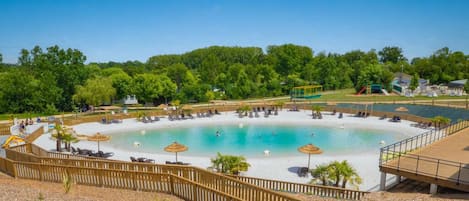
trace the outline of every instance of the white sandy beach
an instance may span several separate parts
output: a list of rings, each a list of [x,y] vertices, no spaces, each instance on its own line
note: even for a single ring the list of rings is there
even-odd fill
[[[422,133],[426,130],[410,126],[413,122],[405,121],[398,123],[393,123],[386,120],[381,120],[377,117],[359,118],[353,117],[349,114],[344,114],[344,119],[339,119],[335,116],[328,115],[330,112],[323,112],[323,119],[312,119],[310,110],[295,112],[289,112],[285,110],[280,112],[278,116],[271,115],[269,118],[247,118],[249,117],[240,118],[233,112],[222,113],[221,115],[216,115],[210,118],[196,118],[192,120],[170,121],[166,118],[163,118],[158,122],[144,124],[133,119],[125,119],[123,123],[106,125],[98,123],[88,123],[77,125],[73,127],[77,133],[91,135],[97,132],[111,135],[116,132],[135,130],[145,130],[183,126],[194,126],[206,124],[255,124],[259,123],[282,124],[318,125],[323,126],[351,128],[368,128],[388,130],[410,136]],[[298,177],[295,167],[307,166],[307,155],[302,156],[282,157],[276,157],[274,152],[270,154],[272,155],[260,158],[247,158],[248,163],[252,164],[247,172],[243,173],[244,176],[249,176],[294,182],[305,183],[311,181],[311,176],[305,177]],[[326,163],[335,160],[347,160],[355,167],[359,174],[363,179],[363,184],[359,186],[361,190],[375,190],[377,185],[379,185],[379,170],[378,166],[379,150],[367,153],[333,155],[329,154],[315,155],[311,157],[311,163],[313,168],[315,164]],[[129,161],[129,156],[144,157],[155,159],[156,163],[164,164],[165,161],[174,161],[174,154],[169,153],[165,154],[143,153],[130,152],[126,150],[120,150],[106,142],[101,142],[101,150],[108,152],[113,152],[116,154],[111,159]],[[203,168],[207,168],[211,165],[209,157],[184,156],[184,153],[180,153],[177,158],[182,161],[189,162],[193,165]],[[36,144],[48,150],[53,150],[56,142],[50,139],[50,134],[45,134],[35,141]],[[97,150],[96,142],[81,141],[72,146]],[[385,142],[389,144],[394,142]]]

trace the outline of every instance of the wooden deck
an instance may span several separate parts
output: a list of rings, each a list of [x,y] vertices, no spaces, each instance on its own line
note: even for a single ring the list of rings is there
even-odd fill
[[[429,145],[406,154],[401,155],[401,156],[382,164],[380,168],[382,172],[389,173],[402,176],[416,180],[435,184],[464,191],[469,192],[469,128],[466,128]]]

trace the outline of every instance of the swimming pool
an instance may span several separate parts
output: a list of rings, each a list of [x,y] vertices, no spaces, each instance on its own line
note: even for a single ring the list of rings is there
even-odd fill
[[[271,157],[301,155],[296,149],[310,142],[324,150],[324,154],[345,154],[367,152],[377,152],[381,146],[380,142],[394,142],[406,138],[404,135],[392,131],[386,130],[331,127],[325,127],[306,125],[252,124],[254,125],[235,124],[237,125],[208,125],[187,127],[165,128],[150,130],[142,130],[118,133],[114,133],[109,145],[117,148],[132,151],[152,153],[164,153],[164,147],[176,141],[189,147],[189,150],[183,154],[189,156],[213,156],[218,152],[225,154],[243,155],[247,157],[264,157],[264,151],[269,149]]]

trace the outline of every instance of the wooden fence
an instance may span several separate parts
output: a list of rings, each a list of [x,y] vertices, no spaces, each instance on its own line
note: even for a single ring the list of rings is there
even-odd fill
[[[388,118],[392,118],[394,116],[399,116],[402,120],[406,120],[416,122],[420,122],[427,123],[432,121],[430,119],[414,115],[405,113],[387,112],[371,110],[367,110],[367,114],[368,113],[372,116],[376,116],[380,117],[385,116]],[[362,109],[350,108],[340,108],[332,106],[327,106],[323,109],[326,111],[334,111],[334,109],[337,113],[341,113],[356,114],[359,112],[366,112]]]
[[[25,142],[27,143],[31,143],[33,142],[43,134],[44,134],[44,130],[43,126],[42,126],[38,128],[30,134],[25,137]]]
[[[310,194],[319,196],[324,197],[331,197],[340,199],[355,200],[360,200],[364,195],[369,192],[341,188],[326,186],[297,183],[282,181],[265,179],[250,177],[240,176],[236,176],[232,175],[231,177],[241,180],[241,181],[265,188],[275,190],[288,192],[295,193],[299,193]]]
[[[47,165],[52,166],[60,166],[82,168],[93,170],[103,170],[121,172],[133,172],[153,174],[168,174],[183,178],[192,182],[202,185],[207,188],[230,195],[237,197],[243,200],[276,200],[280,201],[287,200],[299,200],[286,194],[266,189],[252,184],[246,183],[224,175],[215,173],[199,168],[190,166],[170,165],[165,165],[146,163],[135,163],[118,161],[102,160],[74,159],[55,158],[39,157],[32,154],[19,152],[18,150],[28,150],[28,148],[19,148],[15,149],[6,150],[6,157],[15,161],[20,161],[25,163]],[[98,180],[92,180],[96,183],[85,183],[89,185],[101,185]],[[37,174],[33,179],[41,179]],[[128,182],[137,182],[132,179]],[[115,177],[120,176],[116,173]],[[30,149],[34,150],[35,148]]]
[[[242,186],[231,180],[226,180],[225,175],[216,174],[203,169],[189,166],[171,165],[164,165],[144,163],[135,163],[118,161],[98,160],[74,159],[63,157],[47,158],[49,157],[40,157],[40,161],[30,158],[31,154],[23,153],[12,153],[8,152],[8,157],[14,159],[25,161],[38,162],[44,164],[53,164],[77,167],[93,168],[126,171],[132,171],[169,174],[176,175],[218,190],[229,194],[234,193],[243,193],[236,189],[225,189],[226,186]],[[243,182],[268,189],[293,193],[303,193],[326,197],[331,197],[344,199],[359,200],[368,192],[325,186],[304,184],[281,181],[256,178],[250,177],[230,176]],[[67,156],[74,156],[67,154],[61,154]],[[33,150],[42,148],[32,148]]]
[[[68,166],[32,163],[15,161],[15,162],[7,161],[13,164],[15,171],[15,176],[18,178],[31,179],[52,182],[62,182],[63,176],[68,174],[72,179],[72,181],[78,184],[105,187],[148,191],[161,192],[175,195],[186,200],[228,201],[243,200],[234,196],[227,194],[175,175],[169,174],[132,171],[113,170],[98,168],[91,168]]]
[[[11,134],[10,129],[11,124],[6,123],[4,124],[0,124],[0,135],[9,135]]]

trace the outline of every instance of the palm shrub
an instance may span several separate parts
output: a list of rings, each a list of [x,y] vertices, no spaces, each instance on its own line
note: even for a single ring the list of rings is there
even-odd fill
[[[73,181],[71,176],[67,170],[65,174],[64,172],[63,179],[63,183],[62,181],[64,189],[64,190],[66,194],[69,192],[72,186]]]
[[[320,115],[323,108],[321,107],[323,106],[317,105],[312,105],[312,110],[313,114],[316,113],[318,115]]]
[[[436,128],[440,129],[442,125],[448,125],[451,121],[451,119],[446,117],[440,116],[436,116],[431,119],[431,120],[435,127]]]
[[[345,160],[341,162],[337,161],[333,161],[328,164],[324,164],[316,166],[316,169],[312,170],[311,174],[313,178],[310,183],[313,183],[325,185],[333,185],[331,186],[346,188],[347,184],[350,184],[358,189],[358,185],[362,183],[362,180],[355,169]]]
[[[212,159],[211,160],[212,164],[212,168],[215,168],[218,172],[226,174],[230,174],[239,175],[239,173],[243,171],[247,171],[250,166],[250,164],[246,162],[246,161],[245,157],[241,156],[225,155],[220,154],[222,153],[217,153],[217,157]]]
[[[61,146],[65,130],[63,129],[61,124],[57,123],[56,122],[55,129],[55,133],[52,134],[52,138],[55,138],[56,140],[56,150],[59,152],[63,151]]]
[[[320,164],[322,165],[317,165],[315,169],[311,171],[311,174],[313,177],[312,181],[309,183],[314,184],[328,185],[328,184],[330,180],[329,176],[330,170],[327,164]]]
[[[70,150],[71,148],[71,143],[75,143],[79,142],[79,139],[75,137],[76,136],[71,133],[64,132],[64,135],[63,133],[62,139],[65,144],[65,149],[67,149],[67,151],[72,151]]]

